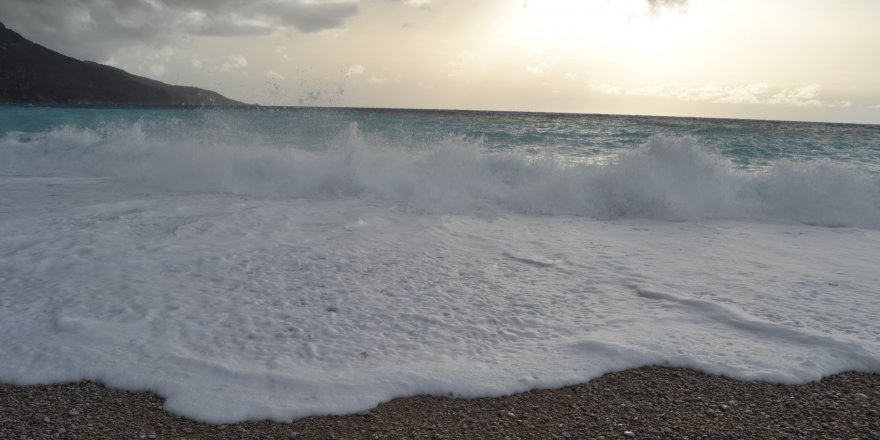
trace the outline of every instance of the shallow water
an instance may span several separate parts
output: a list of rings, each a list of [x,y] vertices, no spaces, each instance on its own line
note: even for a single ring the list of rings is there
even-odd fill
[[[0,370],[0,381],[26,383],[96,379],[117,387],[157,390],[174,413],[215,422],[357,412],[394,397],[424,393],[483,396],[580,382],[609,371],[650,364],[686,366],[740,378],[796,383],[847,370],[880,372],[880,300],[877,296],[880,202],[877,126],[631,117],[426,111],[330,110],[197,110],[38,108],[0,106]]]

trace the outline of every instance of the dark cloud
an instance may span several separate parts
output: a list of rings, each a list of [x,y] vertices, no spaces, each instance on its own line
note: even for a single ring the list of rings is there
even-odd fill
[[[353,3],[325,3],[321,4],[298,2],[289,2],[274,1],[268,2],[256,3],[256,9],[263,18],[270,19],[275,18],[279,25],[295,28],[303,32],[313,32],[340,27],[345,19],[357,13],[358,9],[357,5]]]
[[[266,0],[252,0],[245,2],[233,0],[3,0],[0,4],[0,20],[10,28],[43,45],[78,58],[97,60],[108,59],[115,51],[136,45],[159,46],[197,36],[242,36],[265,35],[284,28],[295,29],[306,33],[341,27],[346,19],[358,13],[358,5],[352,1]]]

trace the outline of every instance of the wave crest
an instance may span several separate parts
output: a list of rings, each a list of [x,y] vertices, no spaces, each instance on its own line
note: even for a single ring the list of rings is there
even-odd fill
[[[431,145],[415,146],[390,145],[377,135],[364,136],[353,123],[325,148],[300,148],[283,140],[195,131],[190,127],[153,129],[140,123],[84,129],[67,126],[35,134],[9,133],[0,141],[0,172],[17,175],[110,176],[143,188],[164,191],[197,191],[319,199],[361,198],[423,212],[497,214],[508,212],[536,215],[575,215],[609,219],[627,217],[675,220],[726,219],[880,228],[880,181],[876,175],[824,160],[800,162],[781,159],[759,173],[738,169],[726,159],[701,147],[694,139],[656,135],[638,148],[620,155],[606,164],[568,164],[523,153],[485,153],[478,142],[453,136]]]

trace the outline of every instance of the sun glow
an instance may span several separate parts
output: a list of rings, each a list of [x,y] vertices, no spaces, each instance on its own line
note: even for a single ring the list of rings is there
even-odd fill
[[[594,36],[605,35],[616,27],[616,23],[625,25],[629,15],[633,13],[629,4],[624,1],[605,4],[601,1],[551,0],[547,1],[529,1],[516,8],[510,8],[504,27],[506,36],[517,43],[529,46],[550,44],[571,47],[578,47]]]
[[[609,78],[636,83],[647,81],[652,83],[664,80],[664,75],[686,78],[700,58],[698,54],[706,44],[701,36],[710,30],[712,19],[696,20],[701,11],[690,10],[687,14],[675,9],[651,10],[644,0],[533,0],[508,7],[498,24],[497,42],[508,57],[540,60],[541,73],[549,72],[553,66],[565,66],[565,71],[587,73],[595,80]],[[540,70],[529,68],[530,73]]]
[[[508,10],[500,28],[500,39],[523,51],[543,50],[551,46],[555,50],[581,50],[625,53],[629,57],[643,57],[687,47],[693,43],[689,38],[695,29],[693,23],[686,15],[671,11],[650,11],[643,0],[543,0],[527,2]]]

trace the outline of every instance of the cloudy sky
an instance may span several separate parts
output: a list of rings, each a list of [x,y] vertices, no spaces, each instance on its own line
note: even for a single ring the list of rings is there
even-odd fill
[[[3,0],[0,4],[0,21],[29,39],[76,58],[94,60],[166,82],[210,88],[237,100],[268,105],[311,105],[545,111],[808,120],[880,123],[880,0],[254,0]]]

